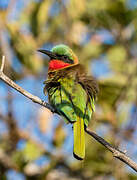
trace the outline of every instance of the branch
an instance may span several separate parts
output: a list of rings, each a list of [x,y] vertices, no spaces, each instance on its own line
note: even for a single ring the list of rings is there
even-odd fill
[[[31,100],[35,103],[39,104],[50,110],[54,113],[55,113],[55,109],[49,104],[44,101],[43,101],[38,97],[33,95],[25,90],[14,82],[3,73],[3,70],[5,62],[5,57],[3,56],[2,60],[2,64],[0,70],[0,79],[4,81],[7,84],[25,96]],[[123,152],[117,149],[110,144],[102,138],[93,132],[86,128],[85,131],[91,136],[104,146],[110,151],[112,152],[114,157],[120,160],[129,166],[137,172],[137,164],[132,160]]]
[[[5,56],[2,56],[2,62],[1,66],[0,71],[3,72],[5,63]]]
[[[114,147],[101,137],[96,134],[87,128],[84,130],[91,136],[104,146],[111,152],[112,152],[113,156],[118,159],[120,160],[129,166],[137,172],[137,164],[126,155],[125,153]]]
[[[31,100],[35,103],[39,104],[47,108],[52,112],[54,113],[55,111],[53,107],[49,104],[39,98],[40,97],[35,96],[28,92],[24,89],[18,85],[9,78],[3,73],[3,70],[5,62],[5,56],[3,56],[2,61],[1,67],[0,70],[0,79],[2,80],[7,84],[22,94]]]

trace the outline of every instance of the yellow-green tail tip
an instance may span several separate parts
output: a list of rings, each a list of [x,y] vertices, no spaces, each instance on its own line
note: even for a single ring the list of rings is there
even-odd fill
[[[85,156],[85,137],[84,124],[84,120],[82,118],[78,117],[77,118],[76,122],[73,123],[73,130],[74,142],[73,153],[74,157],[78,160],[83,160]]]
[[[83,157],[84,158],[80,157],[73,152],[74,159],[75,158],[78,160],[83,160],[85,158]]]

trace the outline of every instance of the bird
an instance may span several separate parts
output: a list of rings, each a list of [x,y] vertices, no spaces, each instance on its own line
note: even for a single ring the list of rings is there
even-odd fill
[[[48,77],[46,81],[44,81],[45,86],[44,89],[45,96],[48,92],[48,99],[50,104],[55,110],[59,115],[63,117],[66,123],[71,123],[73,127],[73,153],[74,157],[78,160],[83,160],[85,157],[85,129],[89,124],[92,114],[95,110],[95,103],[96,97],[99,91],[97,82],[93,77],[88,75],[84,69],[83,65],[80,64],[77,56],[69,46],[62,44],[53,46],[52,50],[45,50],[41,49],[37,51],[45,54],[49,56],[48,71]]]

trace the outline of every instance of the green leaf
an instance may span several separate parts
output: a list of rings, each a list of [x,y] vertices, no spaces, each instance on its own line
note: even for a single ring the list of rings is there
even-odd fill
[[[31,161],[37,159],[42,153],[42,152],[38,147],[38,146],[33,143],[29,141],[28,141],[23,151],[24,156],[26,160]]]
[[[109,49],[107,54],[108,58],[110,61],[111,68],[115,70],[116,71],[122,71],[122,67],[124,67],[124,62],[125,62],[127,58],[127,54],[125,48],[123,46],[119,45],[118,45],[116,46],[115,46]]]

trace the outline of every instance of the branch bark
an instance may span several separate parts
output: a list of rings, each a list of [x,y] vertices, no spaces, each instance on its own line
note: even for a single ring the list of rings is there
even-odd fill
[[[54,113],[56,113],[55,109],[49,104],[42,100],[38,97],[33,95],[25,90],[14,82],[3,73],[4,66],[5,62],[5,58],[3,55],[2,62],[0,70],[0,79],[13,88],[31,100],[35,103],[39,104],[50,110]],[[114,147],[101,137],[99,136],[98,135],[87,128],[85,129],[86,133],[87,133],[95,139],[101,144],[107,148],[111,153],[112,151],[113,156],[123,162],[129,166],[137,172],[137,164],[132,160],[123,152],[118,149],[117,149]]]
[[[31,100],[35,103],[39,104],[45,107],[46,108],[48,108],[51,112],[55,113],[55,111],[53,107],[49,104],[46,102],[42,100],[38,97],[34,95],[33,95],[18,85],[4,74],[3,71],[5,60],[5,56],[3,56],[2,61],[1,67],[0,70],[0,79],[10,86],[14,89],[21,93],[21,94],[25,96]]]
[[[87,133],[88,134],[98,141],[98,142],[108,149],[111,153],[112,151],[113,156],[118,159],[120,160],[129,166],[137,172],[137,164],[126,155],[125,153],[114,147],[101,137],[99,136],[98,135],[87,128],[85,130]]]

